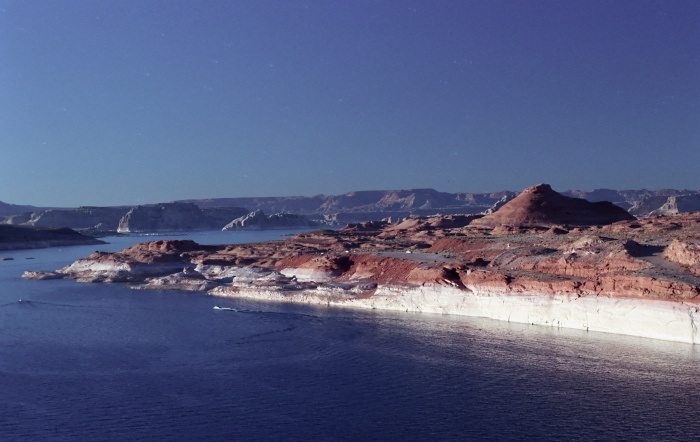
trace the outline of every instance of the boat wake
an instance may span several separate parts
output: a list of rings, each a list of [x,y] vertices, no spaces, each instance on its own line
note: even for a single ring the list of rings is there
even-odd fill
[[[229,307],[221,307],[216,305],[212,308],[215,310],[226,311],[230,311],[238,313],[257,314],[272,315],[287,316],[300,317],[304,317],[312,319],[320,319],[319,316],[307,314],[300,313],[286,312],[280,312],[261,310],[238,309]]]

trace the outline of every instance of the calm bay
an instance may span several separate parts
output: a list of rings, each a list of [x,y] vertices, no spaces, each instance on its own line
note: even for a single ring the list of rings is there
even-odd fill
[[[20,278],[23,270],[54,270],[96,250],[115,251],[134,243],[163,238],[192,239],[203,244],[263,241],[291,232],[269,231],[261,232],[201,232],[183,236],[107,238],[107,245],[1,252],[0,275],[0,441],[221,440],[696,440],[700,430],[697,414],[700,404],[700,348],[692,345],[616,335],[509,323],[477,318],[359,310],[217,298],[197,293],[131,290],[120,284],[82,284],[67,280],[31,281]],[[213,310],[213,306],[232,307],[239,311]]]

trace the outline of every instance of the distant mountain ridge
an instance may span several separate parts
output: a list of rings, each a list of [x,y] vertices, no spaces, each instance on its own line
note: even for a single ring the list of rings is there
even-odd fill
[[[58,226],[97,231],[138,232],[221,229],[236,218],[257,211],[273,214],[288,214],[303,215],[317,223],[342,225],[388,218],[397,219],[414,216],[469,214],[492,212],[517,196],[521,192],[504,191],[488,193],[450,193],[429,189],[410,189],[406,190],[384,190],[351,192],[340,195],[291,196],[283,197],[251,197],[179,200],[174,202],[136,206],[86,207],[59,209],[39,209],[35,207],[0,203],[0,224],[39,226]],[[653,191],[644,189],[633,190],[596,189],[592,191],[568,190],[559,193],[568,197],[581,198],[592,202],[609,201],[639,218],[657,215],[668,215],[685,212],[700,211],[700,190],[665,189]]]
[[[318,195],[310,197],[293,196],[287,197],[254,197],[180,200],[176,202],[194,203],[201,207],[228,206],[246,207],[252,211],[262,210],[268,213],[291,213],[311,215],[328,214],[343,212],[351,213],[374,212],[405,212],[438,209],[454,209],[465,210],[470,213],[477,213],[490,207],[505,196],[516,196],[517,192],[505,191],[490,193],[454,193],[440,192],[433,189],[411,189],[409,190],[387,190],[350,192],[340,195]]]
[[[452,193],[440,192],[433,189],[412,189],[408,190],[366,191],[351,192],[340,195],[319,195],[313,196],[229,198],[181,200],[203,206],[234,206],[245,207],[252,211],[261,210],[270,213],[293,213],[310,215],[353,214],[376,212],[382,212],[390,216],[392,212],[409,212],[416,215],[439,214],[468,214],[479,213],[518,195],[520,192],[504,191],[488,193]],[[677,189],[643,190],[618,190],[601,188],[590,191],[566,190],[558,193],[566,196],[583,199],[593,202],[609,201],[638,217],[696,211],[700,211],[700,190]]]
[[[567,196],[585,199],[591,202],[609,201],[627,210],[633,215],[640,217],[652,216],[652,212],[659,209],[673,197],[682,197],[696,195],[700,195],[700,190],[676,189],[663,189],[652,191],[644,189],[636,190],[626,190],[596,189],[592,191],[568,190],[559,193]],[[696,206],[688,206],[685,212],[700,211],[700,203]]]

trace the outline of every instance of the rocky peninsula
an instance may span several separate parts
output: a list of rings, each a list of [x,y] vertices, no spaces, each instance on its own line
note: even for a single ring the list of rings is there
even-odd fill
[[[281,301],[487,317],[502,320],[625,334],[692,343],[700,343],[700,212],[636,219],[620,207],[563,196],[544,184],[530,187],[489,215],[453,215],[407,219],[397,223],[382,221],[351,224],[338,231],[320,230],[302,233],[282,240],[252,244],[224,245],[200,245],[192,241],[158,241],[139,244],[115,253],[97,252],[55,272],[25,272],[27,279],[70,278],[83,282],[128,282],[132,288],[206,291],[212,295]]]

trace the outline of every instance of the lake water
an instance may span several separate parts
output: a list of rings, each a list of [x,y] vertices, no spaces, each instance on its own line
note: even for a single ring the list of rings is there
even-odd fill
[[[508,323],[476,318],[331,308],[216,298],[194,293],[131,290],[120,284],[82,284],[71,281],[30,281],[19,278],[23,270],[54,270],[96,250],[112,251],[156,237],[107,238],[111,245],[0,252],[0,257],[14,257],[0,263],[0,441],[217,440],[309,441],[420,440],[697,440],[700,430],[700,348],[692,345],[589,332]],[[282,231],[264,232],[210,232],[183,236],[203,243],[247,242],[278,238]],[[213,310],[214,305],[239,308],[244,312]]]

